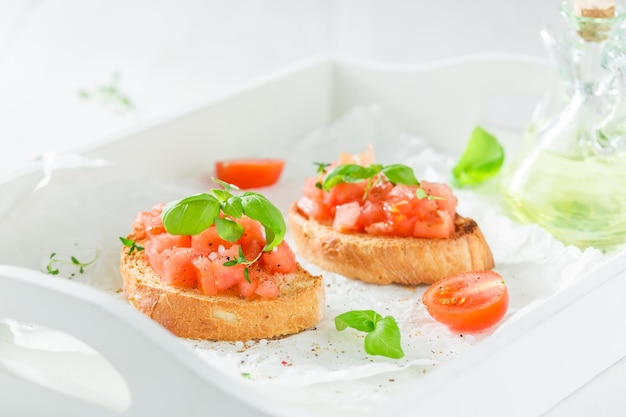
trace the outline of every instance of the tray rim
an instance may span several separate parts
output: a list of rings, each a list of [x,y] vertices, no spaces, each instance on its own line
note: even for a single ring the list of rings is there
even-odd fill
[[[611,275],[607,274],[596,280],[582,279],[558,295],[538,306],[531,312],[518,320],[517,326],[509,326],[501,332],[495,333],[490,342],[485,343],[487,339],[481,343],[493,350],[506,345],[512,340],[526,334],[526,332],[547,319],[556,312],[566,308],[614,279],[620,279],[619,273],[623,274],[626,268],[618,262],[623,253],[617,255],[616,259],[605,268],[618,268],[617,274]],[[283,77],[288,76],[294,71],[306,71],[309,67],[330,62],[327,57],[310,61],[285,70],[280,73],[244,87],[239,91],[225,97],[214,99],[203,107],[219,106],[222,101],[236,98],[268,83],[280,82]],[[167,118],[116,136],[117,137],[105,139],[78,150],[79,153],[94,154],[103,146],[118,141],[123,141],[132,138],[134,134],[159,127],[179,118],[182,114],[178,114]],[[430,376],[438,374],[439,385],[445,384],[447,375],[467,371],[468,368],[462,369],[464,362],[459,362],[457,357],[454,361],[442,365]],[[420,66],[397,66],[393,65],[386,68],[403,68],[408,71],[420,71]],[[503,56],[497,55],[482,56],[471,59],[491,59]],[[472,356],[487,355],[486,346]],[[7,178],[5,182],[10,182],[21,177],[23,173],[16,173],[14,178]],[[386,66],[371,62],[372,68],[382,69]],[[81,296],[81,292],[78,288],[74,295]],[[443,373],[438,371],[445,368],[450,370]],[[435,387],[428,387],[424,392],[433,390]],[[476,351],[479,346],[475,346],[470,352]],[[4,183],[0,180],[0,187]],[[356,64],[352,61],[351,66]],[[453,62],[464,62],[461,60]],[[599,272],[594,270],[593,274]]]

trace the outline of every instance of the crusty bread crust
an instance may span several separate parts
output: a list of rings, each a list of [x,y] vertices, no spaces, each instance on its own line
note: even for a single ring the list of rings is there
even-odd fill
[[[279,297],[274,299],[257,298],[249,300],[230,294],[207,296],[197,289],[180,289],[164,284],[147,263],[143,252],[134,251],[131,255],[128,248],[122,248],[120,270],[122,275],[125,296],[132,305],[176,335],[184,338],[229,341],[244,341],[256,339],[270,339],[296,333],[314,327],[323,319],[325,308],[325,294],[321,276],[313,276],[299,265],[295,274],[280,275],[279,285],[281,290]]]
[[[457,215],[455,219],[455,234],[448,239],[435,239],[374,236],[363,233],[340,233],[330,227],[308,219],[299,212],[297,205],[293,203],[288,212],[290,231],[299,255],[305,259],[329,271],[370,283],[381,284],[389,284],[393,283],[413,285],[434,283],[443,278],[461,272],[476,270],[489,270],[495,266],[491,250],[477,224],[474,220]]]

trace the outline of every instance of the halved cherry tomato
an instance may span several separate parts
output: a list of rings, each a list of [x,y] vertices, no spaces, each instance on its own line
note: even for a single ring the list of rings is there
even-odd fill
[[[239,160],[224,160],[215,162],[215,174],[218,179],[243,189],[256,188],[268,186],[275,184],[278,180],[282,172],[284,165],[284,161],[279,159],[243,159]]]
[[[422,301],[427,311],[434,319],[455,331],[467,332],[480,331],[488,328],[496,324],[503,318],[507,311],[509,303],[509,295],[503,277],[494,271],[473,271],[459,274],[445,278],[430,286],[423,294]]]

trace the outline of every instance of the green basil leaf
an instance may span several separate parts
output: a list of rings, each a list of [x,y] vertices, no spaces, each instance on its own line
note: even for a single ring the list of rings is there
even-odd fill
[[[496,175],[500,170],[504,162],[504,150],[497,138],[486,131],[478,125],[473,131],[470,137],[466,148],[452,171],[453,176],[460,186],[470,186],[478,184]]]
[[[391,183],[395,184],[414,185],[418,185],[420,184],[415,175],[413,169],[405,165],[401,164],[394,164],[383,167],[382,172],[387,178]]]
[[[375,322],[383,318],[379,314],[372,310],[353,310],[341,314],[335,317],[335,328],[340,331],[350,327],[363,332],[369,332],[375,330]]]
[[[241,199],[237,196],[233,196],[222,202],[221,208],[224,214],[231,216],[235,218],[240,218],[243,213],[243,209]]]
[[[249,217],[260,222],[264,227],[266,243],[262,251],[269,251],[282,242],[286,232],[286,224],[283,216],[280,210],[270,202],[267,198],[260,194],[252,192],[245,192],[240,195],[243,213]]]
[[[210,190],[210,194],[214,196],[221,203],[226,201],[233,196],[229,191],[225,190],[215,189]]]
[[[239,188],[233,184],[230,184],[217,178],[213,177],[212,176],[212,181],[222,186],[224,190],[224,192],[231,193],[232,190],[239,190]],[[217,190],[219,191],[221,191],[222,190]],[[217,191],[216,190],[212,190],[215,191]]]
[[[244,232],[244,228],[239,224],[234,221],[216,216],[215,220],[215,224],[217,231],[218,235],[223,239],[230,242],[236,242],[242,236]]]
[[[391,316],[384,317],[372,310],[353,310],[339,315],[335,317],[335,326],[337,330],[341,331],[349,327],[367,333],[364,342],[364,348],[367,354],[384,356],[396,359],[403,357],[404,353],[401,347],[401,334],[395,319]]]
[[[322,186],[325,191],[329,191],[333,187],[338,184],[349,182],[358,182],[372,177],[381,172],[382,168],[382,165],[374,164],[367,167],[355,164],[336,165],[325,177]]]
[[[390,316],[387,316],[375,322],[375,329],[367,334],[365,338],[364,345],[365,351],[371,355],[378,355],[396,359],[404,357],[404,353],[401,347],[401,334],[398,326],[394,318]]]
[[[220,203],[214,196],[204,193],[202,193],[171,202],[167,203],[164,208],[162,214],[163,225],[167,232],[173,235],[197,235],[212,225],[220,210]]]

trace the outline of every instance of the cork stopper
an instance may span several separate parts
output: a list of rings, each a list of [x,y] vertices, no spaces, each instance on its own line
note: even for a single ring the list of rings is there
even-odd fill
[[[615,4],[614,0],[575,0],[574,6],[576,14],[581,17],[598,18],[610,18],[615,17]]]
[[[615,17],[615,4],[614,0],[575,0],[574,5],[574,11],[576,15],[584,18],[588,18],[591,20],[584,20],[580,22],[580,28],[578,32],[581,37],[586,41],[591,42],[600,42],[608,38],[607,33],[609,29],[606,25],[602,23],[602,19],[609,19]]]

